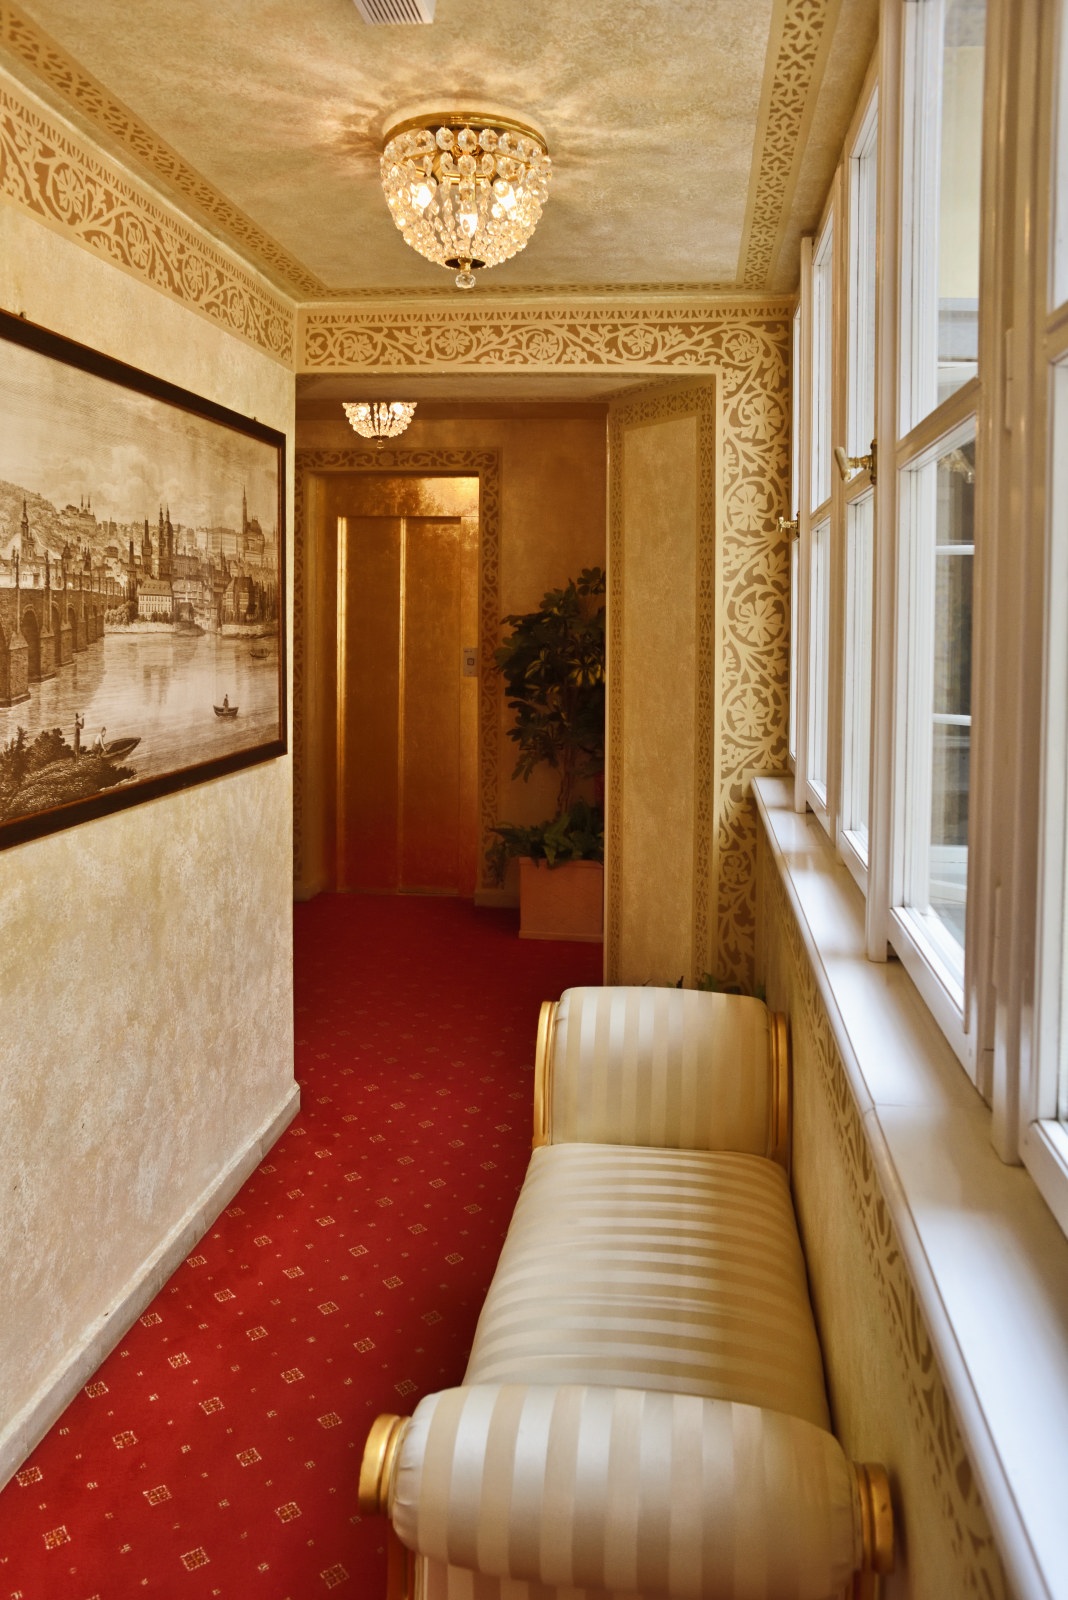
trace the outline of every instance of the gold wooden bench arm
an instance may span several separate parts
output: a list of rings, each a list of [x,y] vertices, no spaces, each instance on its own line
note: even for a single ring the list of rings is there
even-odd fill
[[[894,1568],[894,1536],[893,1513],[888,1475],[882,1465],[853,1463],[861,1507],[863,1549],[863,1566],[854,1579],[853,1600],[874,1600],[879,1592],[879,1577],[891,1573]]]
[[[401,1442],[406,1431],[410,1418],[384,1413],[375,1419],[368,1434],[360,1469],[358,1489],[358,1508],[364,1514],[388,1514],[392,1481]]]
[[[554,1001],[544,1001],[541,1006],[538,1025],[535,1060],[534,1107],[534,1129],[532,1145],[535,1149],[550,1143],[550,1126],[552,1083],[552,1043],[555,1021],[559,1003]]]
[[[769,1104],[768,1157],[790,1172],[791,1066],[789,1046],[788,1019],[783,1013],[769,1012],[770,1093]]]

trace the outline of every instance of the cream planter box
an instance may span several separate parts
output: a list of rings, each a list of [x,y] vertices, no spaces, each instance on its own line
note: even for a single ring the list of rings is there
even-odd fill
[[[520,857],[520,938],[570,940],[601,943],[603,937],[603,864],[595,861],[565,862],[551,868],[542,860]]]

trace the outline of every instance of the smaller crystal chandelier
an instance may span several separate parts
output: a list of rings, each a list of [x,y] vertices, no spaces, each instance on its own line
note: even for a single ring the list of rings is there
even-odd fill
[[[396,401],[390,402],[373,401],[369,402],[343,402],[343,407],[353,429],[362,437],[375,440],[376,448],[382,449],[387,438],[393,438],[404,432],[412,420],[416,407],[416,403]]]
[[[395,223],[408,244],[430,261],[456,270],[457,288],[474,288],[476,270],[497,265],[523,250],[533,233],[548,195],[552,166],[543,136],[532,126],[502,115],[470,112],[435,112],[406,117],[387,129],[380,167],[384,193]]]

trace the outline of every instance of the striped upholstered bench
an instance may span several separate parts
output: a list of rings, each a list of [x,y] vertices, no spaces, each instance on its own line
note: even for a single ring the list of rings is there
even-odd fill
[[[846,1594],[870,1595],[892,1559],[892,1524],[885,1472],[851,1464],[832,1435],[820,1354],[788,1184],[788,1063],[785,1024],[755,999],[651,988],[572,989],[542,1009],[536,1064],[535,1151],[480,1320],[463,1385],[423,1399],[412,1418],[380,1417],[369,1435],[360,1478],[360,1508],[386,1512],[413,1558],[408,1575],[418,1600],[649,1600],[834,1600]]]

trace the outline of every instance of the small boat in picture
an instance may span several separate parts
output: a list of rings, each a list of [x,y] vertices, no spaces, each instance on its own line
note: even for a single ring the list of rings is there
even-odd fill
[[[269,658],[270,650],[269,646],[253,646],[250,651],[251,658],[255,660],[265,660]]]
[[[223,699],[222,705],[214,705],[213,708],[216,716],[220,718],[232,718],[237,716],[239,707],[236,705],[231,706],[228,699],[228,694]]]
[[[130,753],[141,741],[140,736],[108,739],[106,728],[101,728],[100,732],[87,751],[79,749],[76,742],[74,753],[75,757],[86,754],[111,760],[121,759]]]
[[[111,760],[120,759],[130,754],[140,742],[140,736],[111,740],[106,743],[103,753]]]

